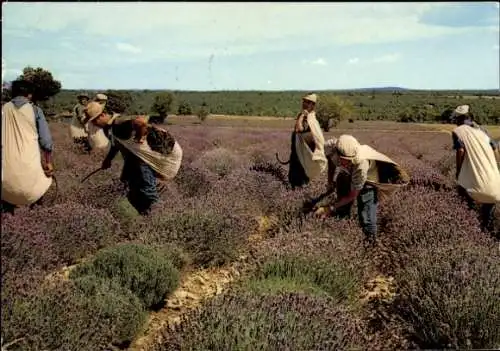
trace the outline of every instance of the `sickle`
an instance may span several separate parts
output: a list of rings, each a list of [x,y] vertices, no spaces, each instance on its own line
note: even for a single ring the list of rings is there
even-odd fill
[[[81,183],[83,183],[89,178],[98,172],[102,170],[102,168],[99,168],[95,170],[90,173],[81,180]]]

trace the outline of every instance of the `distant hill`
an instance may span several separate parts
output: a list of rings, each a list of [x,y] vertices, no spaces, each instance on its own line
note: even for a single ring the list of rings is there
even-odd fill
[[[364,88],[352,89],[352,91],[362,92],[375,91],[408,91],[412,89],[410,89],[399,87],[373,87],[371,88]]]

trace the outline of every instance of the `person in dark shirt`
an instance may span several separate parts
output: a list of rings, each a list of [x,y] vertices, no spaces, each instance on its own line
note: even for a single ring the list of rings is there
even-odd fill
[[[121,178],[128,186],[128,191],[127,198],[133,207],[142,215],[148,215],[152,207],[159,199],[157,188],[157,179],[154,170],[146,163],[116,141],[114,137],[124,140],[130,139],[134,136],[135,124],[133,119],[125,120],[121,119],[117,116],[112,116],[105,112],[102,105],[96,102],[90,102],[85,111],[88,123],[92,123],[96,126],[104,129],[105,133],[111,141],[111,147],[107,155],[103,161],[101,168],[106,169],[110,168],[112,161],[119,151],[121,152],[124,162]]]

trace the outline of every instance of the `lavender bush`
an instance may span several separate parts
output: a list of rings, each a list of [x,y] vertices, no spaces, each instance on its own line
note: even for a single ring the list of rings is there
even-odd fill
[[[327,299],[299,294],[286,294],[277,296],[244,294],[242,295],[225,295],[209,302],[199,311],[192,312],[183,319],[179,327],[175,328],[175,332],[164,332],[165,340],[155,350],[263,350],[283,350],[287,349],[300,350],[323,349],[333,350],[361,348],[363,341],[361,323],[346,310],[334,305]]]
[[[459,246],[436,247],[432,250],[419,252],[419,261],[408,266],[398,275],[399,293],[394,305],[397,312],[405,322],[410,338],[420,348],[491,349],[500,346],[500,336],[497,329],[500,324],[500,257],[497,247],[479,248],[465,243]]]
[[[266,349],[342,349],[357,348],[402,349],[407,342],[394,343],[391,334],[402,329],[414,347],[454,348],[497,347],[491,323],[498,323],[495,312],[498,282],[491,275],[498,275],[499,259],[493,248],[494,240],[480,231],[476,213],[469,211],[455,194],[454,165],[450,136],[437,133],[397,132],[397,126],[386,127],[390,132],[357,129],[333,130],[325,135],[326,139],[348,132],[401,164],[411,176],[411,185],[379,205],[379,242],[375,248],[365,249],[355,210],[351,220],[328,219],[324,221],[302,214],[303,201],[325,191],[326,174],[311,181],[308,186],[291,192],[287,185],[286,168],[276,163],[275,152],[286,160],[290,147],[290,130],[241,127],[220,128],[208,125],[166,126],[184,150],[182,166],[174,180],[160,184],[161,197],[148,217],[138,216],[125,197],[126,189],[120,181],[122,162],[119,154],[109,170],[99,172],[81,184],[82,179],[101,165],[104,152],[82,153],[67,135],[68,124],[52,123],[51,127],[56,145],[54,153],[58,187],[57,198],[34,210],[19,209],[14,216],[2,214],[2,333],[9,342],[21,335],[29,335],[16,349],[110,349],[112,343],[126,345],[140,328],[143,305],[151,307],[175,287],[177,269],[183,274],[201,267],[217,267],[243,258],[241,288],[201,307],[200,311],[191,313],[175,331],[165,331],[166,341],[158,349]],[[385,302],[383,311],[376,308],[382,303],[361,304],[356,297],[362,284],[381,274],[393,276],[398,292],[396,303]],[[65,282],[54,281],[46,276],[68,265],[86,261],[77,271],[81,277]],[[358,319],[377,314],[383,332],[378,334]],[[55,322],[43,321],[40,316],[53,303],[55,312],[48,313]],[[349,302],[350,311],[335,305],[334,301]],[[500,229],[500,212],[497,208],[495,222]],[[114,293],[110,295],[103,291],[107,285]],[[70,305],[65,307],[56,303],[58,299]],[[69,331],[63,331],[60,325],[71,326]],[[82,344],[74,335],[83,335]],[[381,318],[384,313],[391,323]]]
[[[113,347],[126,347],[141,330],[144,324],[146,315],[138,298],[112,281],[104,281],[89,276],[73,282],[61,282],[57,285],[50,285],[42,286],[35,294],[16,300],[10,314],[2,314],[2,337],[6,342],[18,340],[9,350],[43,350],[47,349],[82,350],[105,350]]]
[[[266,262],[252,279],[244,283],[244,289],[260,293],[299,292],[312,293],[317,295],[328,296],[336,301],[341,302],[351,301],[359,290],[361,279],[357,272],[332,261],[319,258],[309,258],[297,256],[282,256],[270,261]]]
[[[179,273],[172,263],[167,251],[160,250],[139,244],[123,244],[100,251],[94,256],[92,260],[78,266],[70,273],[70,277],[74,279],[79,277],[92,276],[114,280],[118,282],[121,286],[128,289],[141,300],[146,308],[154,308],[162,305],[167,295],[173,291],[177,286],[179,282]]]

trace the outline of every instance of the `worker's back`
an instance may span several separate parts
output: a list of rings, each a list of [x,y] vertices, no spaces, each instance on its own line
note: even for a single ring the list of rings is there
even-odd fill
[[[51,184],[52,179],[47,177],[44,172],[41,163],[41,154],[38,140],[39,138],[35,118],[34,106],[28,102],[18,107],[13,102],[9,102],[2,106],[2,198],[1,199],[14,205],[24,205],[34,203],[47,191]]]
[[[490,138],[482,130],[464,124],[458,127],[453,131],[462,142],[465,149],[465,158],[458,177],[458,184],[467,190],[471,197],[476,201],[480,203],[493,203],[500,202],[500,172],[497,165],[493,149],[490,144]]]

